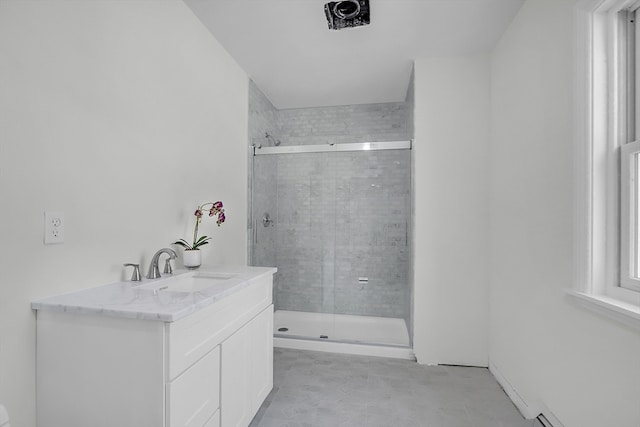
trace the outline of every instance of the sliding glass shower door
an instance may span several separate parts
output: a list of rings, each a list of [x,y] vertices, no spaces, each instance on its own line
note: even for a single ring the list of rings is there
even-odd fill
[[[408,275],[410,266],[410,151],[405,149],[361,150],[360,144],[345,144],[337,150],[308,147],[271,147],[253,157],[252,178],[251,265],[275,266],[279,269],[274,281],[274,301],[276,312],[276,324],[282,318],[282,334],[310,339],[356,342],[380,342],[395,345],[408,345],[406,327],[409,321],[411,294]],[[389,341],[377,335],[388,326],[375,326],[372,319],[395,319],[405,332],[402,339]]]
[[[410,190],[411,175],[409,150],[384,150],[339,153],[335,160],[336,171],[341,171],[337,181],[335,211],[337,212],[334,287],[334,314],[339,315],[361,315],[360,324],[371,323],[375,326],[359,328],[357,334],[345,329],[343,337],[340,327],[337,331],[337,339],[400,345],[406,343],[411,303],[411,291],[409,286],[411,197]],[[390,319],[399,319],[395,323]]]

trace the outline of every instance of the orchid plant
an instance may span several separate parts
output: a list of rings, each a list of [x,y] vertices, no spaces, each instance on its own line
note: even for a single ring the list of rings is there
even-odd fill
[[[223,208],[223,204],[220,200],[215,202],[209,202],[199,206],[194,214],[196,218],[193,237],[193,243],[191,244],[184,239],[179,240],[173,243],[181,246],[187,250],[196,250],[205,245],[208,244],[211,237],[204,236],[198,237],[198,228],[204,214],[204,213],[208,212],[208,216],[211,217],[217,216],[216,224],[219,226],[226,221],[225,212]]]

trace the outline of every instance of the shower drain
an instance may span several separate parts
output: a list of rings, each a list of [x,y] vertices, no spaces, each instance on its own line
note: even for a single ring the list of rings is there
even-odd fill
[[[280,332],[287,332],[289,329],[286,327],[282,327],[277,330]]]

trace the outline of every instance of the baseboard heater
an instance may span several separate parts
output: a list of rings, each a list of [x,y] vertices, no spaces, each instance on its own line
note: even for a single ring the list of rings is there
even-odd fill
[[[536,418],[536,422],[535,427],[554,427],[548,419],[542,414],[541,414]]]

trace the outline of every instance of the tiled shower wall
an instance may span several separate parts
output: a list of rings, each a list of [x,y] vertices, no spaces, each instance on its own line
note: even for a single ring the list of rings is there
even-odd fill
[[[410,150],[391,150],[368,152],[294,154],[254,157],[253,167],[255,175],[254,184],[253,209],[257,224],[250,234],[254,245],[253,264],[278,266],[273,295],[277,309],[393,317],[408,319],[410,308],[410,247],[411,189]],[[260,104],[249,107],[257,115],[263,110],[267,114],[254,124],[250,113],[250,134],[258,135],[257,127],[270,128],[283,145],[294,145],[399,140],[410,140],[410,107],[405,103],[397,103],[286,110],[275,110],[261,93],[254,93],[249,100]],[[266,211],[275,221],[271,227],[263,227],[261,219]],[[368,277],[368,283],[359,283],[359,277]],[[249,92],[260,92],[253,84]]]
[[[249,94],[248,111],[249,115],[248,120],[248,135],[250,140],[250,144],[265,145],[266,143],[265,133],[276,135],[281,133],[278,123],[279,112],[268,99],[252,81],[250,81],[249,88]]]
[[[252,150],[249,150],[249,205],[249,212],[254,213],[248,220],[248,243],[250,264],[256,266],[276,266],[275,235],[275,228],[256,227],[265,212],[276,214],[277,190],[276,174],[277,170],[277,158],[273,156],[262,156],[260,162],[253,162]],[[276,136],[279,132],[278,121],[278,111],[251,80],[249,85],[248,120],[248,129],[249,145],[266,145],[265,132]],[[253,179],[254,173],[257,179]]]
[[[382,141],[405,140],[412,138],[410,131],[411,126],[409,105],[404,102],[399,103],[390,103],[297,109],[279,110],[279,136],[283,145],[298,145]]]

